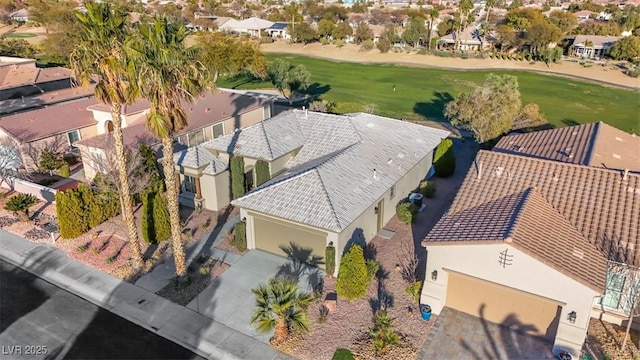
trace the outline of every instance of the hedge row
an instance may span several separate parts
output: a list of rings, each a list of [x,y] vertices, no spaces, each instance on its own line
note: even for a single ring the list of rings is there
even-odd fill
[[[115,193],[98,192],[96,189],[84,184],[80,184],[77,190],[70,189],[66,191],[58,191],[55,196],[56,204],[56,209],[59,225],[61,237],[66,239],[78,237],[90,229],[115,216],[120,212],[120,205],[119,196]]]

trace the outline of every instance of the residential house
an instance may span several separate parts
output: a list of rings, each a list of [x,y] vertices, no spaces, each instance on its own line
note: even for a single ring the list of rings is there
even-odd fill
[[[219,29],[224,32],[232,33],[247,34],[251,36],[260,37],[262,31],[265,31],[270,28],[275,24],[270,21],[254,17],[253,17],[239,21],[232,19],[219,26]]]
[[[464,51],[480,51],[483,45],[483,41],[486,42],[479,34],[476,24],[464,28],[460,34],[457,43],[458,48],[453,50]],[[456,43],[456,34],[457,33],[453,32],[440,38],[438,42],[439,47],[454,47]]]
[[[590,317],[598,317],[620,323],[632,297],[621,297],[620,293],[633,291],[623,275],[608,273],[608,260],[640,266],[640,254],[637,250],[640,239],[640,168],[637,155],[640,151],[640,138],[620,131],[602,123],[597,123],[503,137],[493,151],[480,151],[477,156],[448,212],[441,218],[422,243],[427,250],[426,275],[420,302],[430,305],[434,314],[439,314],[445,306],[496,323],[548,339],[553,345],[554,355],[566,350],[577,358],[581,352]]]
[[[264,31],[270,36],[276,38],[288,39],[292,37],[291,36],[288,30],[288,24],[286,23],[280,22],[276,22],[269,28],[265,30]]]
[[[249,127],[176,154],[174,158],[183,180],[191,184],[208,208],[213,198],[218,208],[225,205],[229,198],[229,182],[228,163],[231,155],[243,157],[247,194],[230,202],[240,209],[240,215],[247,225],[247,244],[250,249],[259,249],[277,254],[285,254],[284,249],[292,245],[308,250],[314,256],[324,258],[326,245],[333,244],[337,250],[336,261],[338,265],[342,253],[353,243],[363,244],[375,236],[394,215],[397,204],[405,200],[432,168],[433,149],[450,134],[445,131],[393,119],[367,114],[334,115],[300,110],[291,110]],[[255,188],[255,165],[260,159],[268,164],[271,180]]]
[[[587,10],[580,10],[582,11],[575,12],[574,15],[580,21],[584,21],[589,20],[589,19],[593,13],[591,11]]]
[[[15,21],[19,23],[25,23],[29,21],[29,17],[30,15],[28,9],[21,9],[11,13],[9,16],[10,20]]]
[[[187,114],[188,126],[175,135],[175,149],[183,149],[196,146],[206,141],[231,133],[236,129],[252,125],[272,116],[272,97],[263,98],[239,94],[221,90],[214,93],[208,93],[204,95],[193,104],[183,103]],[[94,123],[101,130],[99,135],[79,141],[75,144],[80,150],[86,178],[93,179],[97,171],[101,171],[100,160],[107,158],[105,153],[111,145],[111,137],[109,133],[112,131],[111,116],[108,106],[100,103],[86,108],[93,112]],[[159,148],[161,140],[153,136],[146,128],[146,115],[149,109],[149,102],[141,101],[123,109],[123,135],[126,146],[136,146],[143,142],[154,148]],[[181,197],[181,202],[194,208],[194,198],[189,196],[185,193]],[[183,192],[189,190],[183,181]]]
[[[614,36],[588,35],[576,35],[574,40],[569,50],[569,56],[582,58],[599,60],[605,56],[616,41],[617,41],[622,37]]]

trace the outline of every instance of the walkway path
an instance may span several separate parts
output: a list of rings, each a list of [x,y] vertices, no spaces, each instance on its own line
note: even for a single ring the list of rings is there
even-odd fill
[[[588,80],[626,88],[640,90],[640,79],[627,76],[619,69],[615,69],[610,66],[603,66],[595,65],[587,68],[577,63],[564,61],[560,64],[552,64],[548,67],[544,63],[538,62],[531,64],[526,62],[492,59],[471,59],[449,58],[411,53],[381,53],[377,50],[361,51],[359,47],[354,45],[347,45],[341,48],[330,45],[324,46],[318,43],[309,44],[305,46],[298,44],[289,44],[285,42],[275,42],[268,44],[262,44],[261,49],[267,53],[287,53],[331,60],[365,63],[390,63],[399,65],[418,66],[466,70],[490,70],[494,69],[513,70],[522,70],[546,73]]]
[[[60,250],[51,246],[33,243],[0,229],[0,259],[19,267],[102,308],[176,343],[204,357],[215,359],[266,359],[270,360],[290,358],[261,342],[211,319],[190,309],[171,302],[141,287],[125,282],[70,258]]]

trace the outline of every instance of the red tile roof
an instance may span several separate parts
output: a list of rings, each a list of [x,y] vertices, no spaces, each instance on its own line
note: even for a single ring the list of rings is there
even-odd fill
[[[627,133],[602,122],[593,123],[521,134],[511,134],[502,138],[492,150],[498,152],[516,154],[569,163],[608,168],[625,169],[640,172],[640,136]]]
[[[0,118],[0,128],[4,130],[18,140],[22,142],[29,142],[93,125],[96,123],[91,112],[87,111],[88,106],[98,103],[94,98],[86,98],[84,99],[70,101],[34,110],[28,111],[6,116]]]

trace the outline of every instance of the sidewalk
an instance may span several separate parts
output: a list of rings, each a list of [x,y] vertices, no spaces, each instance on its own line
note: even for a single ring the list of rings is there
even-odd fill
[[[187,308],[173,303],[145,289],[113,277],[70,258],[60,250],[52,246],[33,243],[0,229],[0,258],[66,290],[119,316],[182,346],[199,355],[207,358],[236,360],[247,359],[261,359],[270,360],[291,358],[254,339]]]

